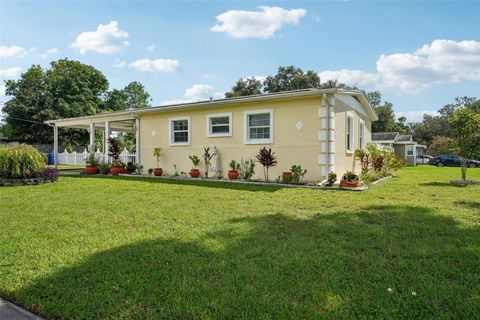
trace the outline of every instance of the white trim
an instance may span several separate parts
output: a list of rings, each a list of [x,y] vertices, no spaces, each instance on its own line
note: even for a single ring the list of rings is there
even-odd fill
[[[191,123],[190,116],[185,116],[181,117],[177,117],[169,118],[169,146],[189,146],[191,141]],[[188,122],[188,141],[186,142],[181,142],[177,143],[173,142],[173,131],[172,122],[178,120],[187,120]]]
[[[355,147],[354,148],[355,140],[355,134],[354,136],[355,130],[354,121],[354,117],[353,113],[349,112],[346,112],[345,135],[345,143],[346,153],[351,155],[354,151]],[[351,130],[349,130],[348,119],[351,118]],[[349,140],[351,142],[350,145],[351,149],[348,149]],[[346,134],[350,131],[350,137]]]
[[[208,114],[206,116],[206,133],[207,137],[231,137],[232,135],[232,112],[224,112],[226,113],[222,113]],[[210,119],[212,118],[221,117],[225,117],[228,116],[229,120],[229,132],[227,133],[213,133],[211,132]]]
[[[358,148],[363,149],[365,145],[365,122],[361,119],[359,119],[359,144]]]
[[[246,111],[244,113],[244,144],[272,144],[273,142],[273,109],[260,109],[256,110],[252,110]],[[269,113],[270,117],[270,138],[268,139],[249,139],[248,136],[249,129],[248,122],[248,116],[254,114],[263,114],[265,113]]]

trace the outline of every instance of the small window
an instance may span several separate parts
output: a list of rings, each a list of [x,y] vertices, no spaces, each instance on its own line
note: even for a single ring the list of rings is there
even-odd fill
[[[407,150],[407,155],[409,156],[413,156],[414,154],[414,146],[412,145],[408,145],[406,146]]]
[[[364,148],[365,144],[365,125],[363,121],[361,120],[360,119],[359,134],[359,148]]]
[[[348,115],[347,113],[346,133],[346,151],[352,153],[353,151],[353,123],[354,119],[352,115]]]
[[[263,111],[246,112],[245,115],[245,143],[249,144],[253,144],[272,143],[273,130],[272,125],[272,110],[261,110]]]
[[[220,137],[231,136],[231,121],[232,117],[231,113],[224,113],[218,114],[207,115],[207,137]]]
[[[170,145],[189,145],[190,141],[190,117],[185,117],[183,118],[176,118],[170,119]]]

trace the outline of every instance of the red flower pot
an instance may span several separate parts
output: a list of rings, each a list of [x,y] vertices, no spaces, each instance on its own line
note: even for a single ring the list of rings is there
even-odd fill
[[[97,174],[97,170],[98,170],[96,166],[92,165],[87,165],[84,170],[85,173],[88,174]]]
[[[230,180],[234,180],[238,178],[239,174],[238,171],[234,170],[230,170],[229,172],[228,170],[228,177]]]
[[[122,172],[120,173],[124,174],[128,174],[128,169],[124,167],[122,167]]]
[[[282,175],[282,181],[286,183],[290,183],[292,179],[292,172],[288,171],[289,172],[283,172]]]
[[[124,168],[120,166],[115,166],[110,168],[110,173],[115,176],[121,174],[119,173],[123,173]]]
[[[198,178],[200,175],[200,171],[197,169],[191,169],[190,172],[190,176],[193,178]]]
[[[155,176],[162,176],[163,174],[163,169],[161,168],[155,168],[153,172]]]
[[[340,183],[340,187],[353,188],[363,187],[361,186],[363,185],[362,181],[353,182],[349,182],[345,180],[341,180]]]

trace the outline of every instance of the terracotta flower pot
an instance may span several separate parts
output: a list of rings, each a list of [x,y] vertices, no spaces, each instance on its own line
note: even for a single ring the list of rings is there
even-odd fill
[[[120,166],[115,166],[110,168],[110,173],[115,176],[121,174],[119,173],[123,173],[124,168]]]
[[[128,169],[124,167],[122,167],[122,172],[120,173],[124,174],[128,174]]]
[[[97,174],[97,170],[98,170],[96,166],[92,165],[87,165],[84,170],[85,173],[88,174]]]
[[[198,178],[200,175],[200,171],[197,169],[191,169],[190,172],[190,176],[193,178]]]
[[[157,176],[162,176],[163,174],[163,169],[161,168],[155,168],[153,171],[154,175]]]
[[[234,180],[238,178],[239,174],[239,172],[235,170],[229,170],[228,173],[228,177],[230,180]]]
[[[350,182],[349,182],[345,180],[341,180],[340,183],[340,187],[353,188],[363,187],[361,186],[363,185],[362,181]]]
[[[282,181],[287,183],[291,182],[292,178],[292,172],[288,171],[289,172],[283,172],[282,175]]]

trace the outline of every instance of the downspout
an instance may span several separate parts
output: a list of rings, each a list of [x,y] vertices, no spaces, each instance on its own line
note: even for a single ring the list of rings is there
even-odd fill
[[[327,155],[327,164],[326,166],[327,170],[327,174],[326,178],[328,179],[328,175],[330,172],[330,155],[331,151],[330,134],[331,125],[330,122],[330,101],[326,100],[327,104],[326,103],[327,113],[327,120],[326,118],[327,126],[327,143],[326,147]]]

